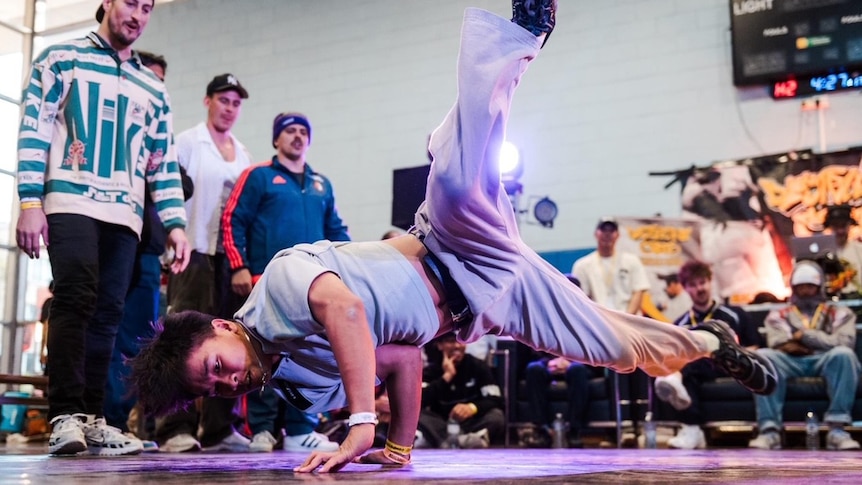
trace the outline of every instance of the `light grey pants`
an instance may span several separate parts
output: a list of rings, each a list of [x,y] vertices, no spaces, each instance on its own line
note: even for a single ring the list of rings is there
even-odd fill
[[[706,345],[690,331],[662,322],[614,311],[597,305],[521,240],[513,208],[501,184],[497,161],[499,149],[505,137],[506,123],[513,93],[529,63],[539,53],[540,41],[525,29],[489,12],[471,8],[465,13],[458,64],[458,97],[455,105],[432,135],[429,148],[434,160],[428,182],[426,200],[416,214],[416,229],[425,236],[425,243],[446,265],[464,293],[475,316],[473,323],[457,329],[461,340],[472,341],[487,333],[508,335],[532,347],[593,365],[605,366],[624,373],[640,367],[650,375],[664,375],[680,369],[687,363],[707,355]]]

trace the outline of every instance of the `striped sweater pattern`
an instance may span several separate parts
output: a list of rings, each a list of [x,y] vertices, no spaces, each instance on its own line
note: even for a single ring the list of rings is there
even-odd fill
[[[112,48],[94,32],[87,37],[51,46],[34,61],[30,80],[23,93],[24,110],[18,138],[18,193],[21,198],[43,197],[45,214],[68,213],[84,215],[105,222],[125,226],[140,234],[144,209],[145,190],[149,190],[166,230],[185,227],[186,219],[181,181],[172,138],[172,117],[169,98],[162,82],[148,69],[142,66],[136,54],[122,63]]]

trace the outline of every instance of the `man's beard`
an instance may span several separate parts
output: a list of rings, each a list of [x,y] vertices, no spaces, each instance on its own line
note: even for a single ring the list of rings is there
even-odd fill
[[[695,294],[695,298],[693,298],[694,304],[699,307],[705,309],[708,307],[712,300],[711,294]]]
[[[127,35],[123,32],[125,25],[121,22],[118,26],[109,21],[109,29],[113,37],[113,41],[117,43],[122,48],[126,48],[132,45],[136,41],[140,34],[140,31],[134,32],[131,36]]]

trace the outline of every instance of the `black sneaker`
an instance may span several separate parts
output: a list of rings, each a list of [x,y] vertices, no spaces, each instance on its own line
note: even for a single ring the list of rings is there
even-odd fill
[[[512,21],[537,36],[543,34],[547,34],[542,46],[543,48],[555,26],[555,14],[557,7],[557,0],[513,0],[512,4],[513,12]]]
[[[770,361],[754,352],[744,348],[737,343],[736,335],[726,323],[718,320],[708,320],[696,326],[692,331],[707,331],[718,337],[720,344],[719,349],[712,353],[711,358],[719,367],[745,387],[755,394],[767,395],[772,393],[775,389],[778,377],[776,370]]]
[[[551,444],[550,436],[547,431],[541,428],[535,428],[526,432],[521,439],[521,442],[524,447],[531,448],[550,448]]]

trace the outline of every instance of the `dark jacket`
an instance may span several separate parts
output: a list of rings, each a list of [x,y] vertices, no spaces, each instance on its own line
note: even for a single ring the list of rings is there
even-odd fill
[[[300,243],[309,243],[324,239],[335,241],[348,241],[350,236],[336,209],[332,186],[328,179],[305,165],[304,180],[302,188],[287,169],[274,158],[270,161],[249,167],[239,177],[226,204],[222,217],[222,228],[225,253],[233,272],[247,267],[253,275],[260,275],[276,252]]]
[[[762,346],[761,338],[756,325],[751,321],[747,312],[739,307],[719,303],[715,302],[712,307],[705,312],[697,312],[693,308],[678,318],[674,323],[679,326],[687,328],[692,328],[708,319],[714,319],[727,323],[738,336],[740,345],[745,346]]]
[[[166,232],[157,212],[156,207],[151,198],[150,192],[146,190],[142,231],[141,234],[137,252],[141,254],[161,255],[166,250]],[[180,173],[184,195],[184,200],[188,200],[193,194],[195,185],[182,166],[179,166]]]
[[[422,407],[427,409],[446,419],[455,405],[461,403],[472,403],[476,405],[479,417],[494,408],[503,409],[503,404],[500,389],[496,382],[490,369],[484,362],[470,355],[466,354],[461,362],[457,366],[457,373],[449,384],[442,379],[443,372],[440,364],[429,366],[424,372],[427,385],[422,391]]]

